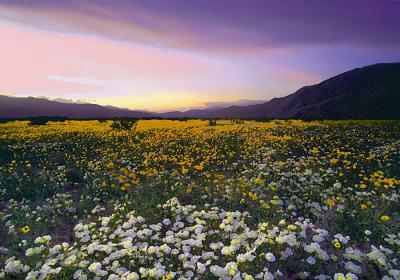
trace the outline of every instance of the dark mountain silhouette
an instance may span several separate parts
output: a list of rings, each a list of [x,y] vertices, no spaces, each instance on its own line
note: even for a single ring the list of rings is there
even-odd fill
[[[301,118],[307,119],[311,118],[324,119],[400,119],[400,63],[382,63],[352,70],[326,80],[318,84],[304,87],[294,93],[284,97],[276,98],[264,103],[247,106],[233,106],[221,108],[194,109],[182,112],[177,111],[162,113],[155,113],[130,110],[92,104],[61,103],[40,98],[21,98],[0,96],[0,117],[60,116],[75,118],[91,118],[134,117],[139,118],[150,117],[173,118]]]
[[[155,117],[155,115],[151,113],[139,111],[135,111],[92,104],[64,103],[41,98],[28,97],[24,98],[4,96],[0,96],[0,118],[17,118],[41,116],[54,116],[74,118],[102,118],[125,117],[141,118],[150,117]]]
[[[161,117],[166,118],[187,118],[185,117],[194,118],[212,118],[215,114],[223,109],[224,108],[213,108],[207,109],[209,108],[205,109],[192,109],[184,112],[176,111],[161,113],[157,114]],[[231,107],[232,106],[228,107],[231,108]]]
[[[179,113],[180,117],[225,118],[308,118],[331,119],[400,119],[400,63],[382,63],[352,70],[326,80],[316,85],[308,86],[302,88],[290,95],[279,98],[275,98],[267,102],[260,104],[248,106],[233,106],[217,110],[200,112],[199,110],[194,113],[190,111]]]

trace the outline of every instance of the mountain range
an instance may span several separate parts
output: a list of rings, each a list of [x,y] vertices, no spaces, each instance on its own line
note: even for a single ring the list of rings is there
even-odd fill
[[[72,118],[106,118],[123,117],[146,118],[236,118],[259,119],[281,118],[316,119],[400,119],[400,63],[381,63],[351,70],[326,80],[316,85],[306,86],[287,96],[273,99],[259,104],[243,106],[214,107],[203,109],[194,109],[186,111],[175,111],[162,113],[139,111],[83,103],[64,103],[41,98],[0,96],[0,118],[18,118],[40,116],[60,116]]]
[[[26,97],[20,97],[0,96],[0,118],[23,118],[27,117],[50,116],[64,117],[81,119],[82,118],[111,118],[124,117],[143,118],[156,117],[151,113],[140,111],[130,110],[107,106],[101,106],[96,104],[76,103],[67,103],[49,100],[44,98]]]

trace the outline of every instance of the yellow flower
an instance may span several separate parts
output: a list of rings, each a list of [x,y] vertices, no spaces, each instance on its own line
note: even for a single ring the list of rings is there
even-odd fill
[[[385,221],[384,222],[389,220],[390,218],[390,217],[386,215],[382,215],[380,218],[381,221]]]
[[[188,169],[184,167],[183,166],[181,172],[182,170],[182,174],[185,174],[189,172],[189,169]]]
[[[365,204],[361,204],[360,207],[362,209],[367,209],[367,205]]]
[[[336,241],[333,243],[333,244],[336,249],[340,249],[342,246],[340,242]]]
[[[273,239],[269,238],[267,238],[267,242],[271,244],[274,244],[275,243]]]
[[[230,266],[229,273],[231,276],[235,275],[237,267],[237,265],[235,264],[233,264]]]
[[[333,157],[330,161],[331,164],[337,164],[338,163],[338,159],[334,158]]]
[[[202,164],[198,164],[200,165],[195,165],[194,168],[199,171],[203,170],[203,168],[204,168]]]
[[[255,184],[260,185],[260,186],[264,184],[264,181],[262,179],[258,178],[255,179]]]
[[[273,205],[277,205],[280,203],[278,201],[273,199],[274,200],[270,200],[269,203],[271,203]],[[254,199],[255,200],[257,197]]]
[[[30,231],[30,227],[27,225],[26,225],[19,230],[23,233],[28,233]]]
[[[329,207],[333,207],[335,205],[335,201],[331,199],[327,199],[326,202]]]

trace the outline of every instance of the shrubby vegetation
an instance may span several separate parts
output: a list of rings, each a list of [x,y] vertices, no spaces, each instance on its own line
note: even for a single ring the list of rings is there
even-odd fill
[[[219,120],[217,126],[210,126],[208,121],[141,121],[124,125],[117,121],[67,121],[63,123],[50,122],[43,126],[33,127],[22,121],[0,124],[0,235],[0,277],[10,279],[175,279],[399,279],[400,236],[399,232],[400,123],[395,121],[296,121],[240,122]]]
[[[209,119],[211,120],[208,120],[208,125],[211,126],[216,126],[217,125],[217,121],[213,119]]]
[[[49,122],[51,121],[54,122],[63,122],[69,118],[61,117],[31,117],[33,118],[29,118],[29,125],[45,125]]]
[[[129,131],[134,129],[135,128],[138,121],[137,119],[127,118],[121,118],[115,120],[111,123],[110,127],[115,130],[125,130]]]

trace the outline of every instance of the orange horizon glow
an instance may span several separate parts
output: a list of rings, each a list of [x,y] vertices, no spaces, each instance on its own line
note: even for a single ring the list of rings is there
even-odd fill
[[[349,34],[342,32],[339,27],[342,22],[331,16],[331,11],[320,6],[320,12],[325,12],[327,17],[315,18],[308,9],[294,15],[274,13],[272,8],[280,9],[280,2],[268,4],[260,1],[260,8],[250,5],[247,14],[240,3],[215,3],[216,7],[222,5],[233,6],[226,13],[207,4],[201,10],[182,3],[171,1],[171,7],[161,2],[163,9],[157,9],[157,3],[128,1],[52,1],[5,0],[0,3],[0,95],[45,97],[52,99],[85,100],[94,103],[138,110],[162,111],[204,107],[211,103],[232,103],[242,100],[265,100],[288,95],[304,86],[318,83],[325,79],[353,68],[384,61],[392,61],[399,55],[391,32],[398,31],[389,26],[385,29],[386,34],[379,32],[374,35],[388,42],[383,49],[370,40],[371,30],[364,34],[359,24],[348,23]],[[323,25],[314,23],[315,28],[310,30],[310,21],[322,21]],[[365,8],[367,14],[374,14],[378,10]],[[359,18],[350,20],[365,22],[362,15],[356,14]],[[342,6],[331,5],[340,10]]]

